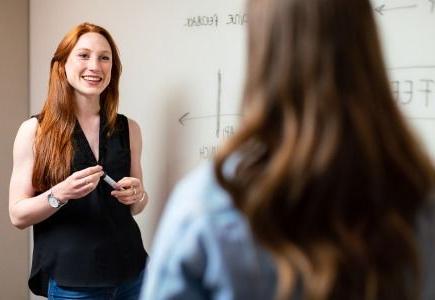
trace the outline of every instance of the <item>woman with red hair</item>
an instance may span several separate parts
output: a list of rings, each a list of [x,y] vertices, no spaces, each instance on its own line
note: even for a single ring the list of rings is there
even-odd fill
[[[17,133],[13,153],[13,168],[10,185],[9,204],[10,217],[14,226],[23,229],[33,225],[34,241],[33,258],[29,286],[33,293],[53,299],[137,299],[147,255],[144,249],[139,229],[133,217],[144,209],[148,199],[142,184],[142,173],[140,160],[142,144],[140,128],[136,122],[117,113],[119,97],[118,87],[121,70],[121,64],[117,48],[110,34],[103,28],[93,24],[83,23],[71,30],[60,43],[51,61],[48,95],[41,112],[23,123]],[[99,179],[107,173],[117,182],[111,186]]]

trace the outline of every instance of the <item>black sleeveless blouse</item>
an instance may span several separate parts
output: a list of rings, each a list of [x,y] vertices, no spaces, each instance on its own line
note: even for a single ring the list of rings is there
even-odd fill
[[[48,281],[51,276],[60,286],[75,287],[108,287],[117,285],[136,276],[144,269],[147,257],[142,241],[140,231],[130,211],[130,207],[122,204],[109,194],[112,189],[108,184],[101,180],[95,190],[83,198],[70,201],[57,212],[45,220],[33,226],[34,244],[32,266],[29,282],[30,289],[35,295],[47,296]],[[130,147],[128,121],[125,116],[118,114],[114,133],[110,137],[106,136],[106,121],[103,113],[100,119],[99,146],[99,161],[97,161],[78,122],[74,130],[73,139],[74,154],[71,173],[98,164],[102,165],[105,172],[116,181],[126,176],[130,176]]]

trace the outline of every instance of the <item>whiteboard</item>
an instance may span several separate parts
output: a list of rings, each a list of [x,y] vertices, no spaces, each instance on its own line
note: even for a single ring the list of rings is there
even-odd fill
[[[386,1],[374,0],[373,4],[380,29],[385,56],[393,92],[397,103],[409,121],[416,131],[422,142],[430,151],[432,158],[435,158],[435,0],[394,0]]]
[[[108,29],[120,48],[122,64],[120,112],[136,120],[141,126],[143,138],[142,164],[145,184],[151,200],[145,212],[136,218],[141,228],[145,246],[149,251],[156,224],[169,192],[177,180],[203,161],[211,158],[221,142],[231,136],[240,120],[239,106],[244,76],[246,27],[247,18],[242,0],[188,0],[180,1],[158,0],[131,0],[127,1],[109,0],[30,0],[30,19],[31,109],[32,113],[39,111],[46,94],[49,62],[58,42],[71,27],[84,21],[94,22]],[[428,149],[435,156],[435,19],[435,0],[372,0],[379,26],[389,74],[397,102]]]

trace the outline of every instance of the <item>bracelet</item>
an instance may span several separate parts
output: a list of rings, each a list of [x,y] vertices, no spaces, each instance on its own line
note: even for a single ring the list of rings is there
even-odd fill
[[[142,202],[147,194],[145,190],[144,189],[142,197],[140,198],[138,202]]]

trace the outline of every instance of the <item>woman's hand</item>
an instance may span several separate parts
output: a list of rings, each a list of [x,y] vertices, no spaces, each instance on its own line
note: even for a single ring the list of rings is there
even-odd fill
[[[81,198],[85,196],[94,190],[98,184],[101,177],[104,173],[101,166],[97,165],[98,166],[89,167],[85,169],[75,172],[68,177],[63,181],[58,184],[52,188],[52,194],[62,202],[73,199],[77,199]]]
[[[131,205],[144,200],[148,198],[146,193],[142,186],[141,182],[138,178],[130,177],[125,177],[118,181],[116,185],[117,189],[113,190],[110,194],[114,197],[121,203],[127,205]]]

